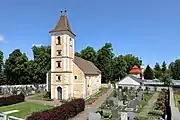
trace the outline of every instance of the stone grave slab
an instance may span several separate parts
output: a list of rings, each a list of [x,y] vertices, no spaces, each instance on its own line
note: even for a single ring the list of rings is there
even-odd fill
[[[127,116],[127,112],[121,112],[121,120],[128,120]]]
[[[98,113],[89,113],[88,120],[101,120],[101,115]]]
[[[113,120],[117,120],[118,118],[118,110],[117,109],[113,109],[112,112],[112,118]]]
[[[8,119],[9,120],[23,120],[25,119],[18,118],[13,116],[9,116]]]
[[[128,112],[128,120],[134,120],[135,115],[134,112]]]

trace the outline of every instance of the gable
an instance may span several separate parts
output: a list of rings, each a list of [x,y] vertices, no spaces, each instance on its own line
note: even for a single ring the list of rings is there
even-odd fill
[[[133,79],[129,76],[126,77],[117,83],[120,85],[132,85],[139,86],[141,84],[139,83],[135,80]]]

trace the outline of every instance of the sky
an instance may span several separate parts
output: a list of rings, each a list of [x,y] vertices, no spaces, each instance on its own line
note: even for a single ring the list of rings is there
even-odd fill
[[[0,7],[0,48],[4,53],[5,58],[8,58],[8,56],[13,50],[17,48],[26,53],[30,60],[33,57],[31,49],[33,45],[50,45],[51,43],[49,31],[55,26],[60,16],[60,11],[66,9],[68,10],[68,17],[72,31],[77,35],[75,41],[75,50],[78,51],[89,46],[93,46],[96,50],[100,48],[107,42],[111,42],[112,44],[115,55],[124,54],[133,54],[139,57],[143,60],[144,65],[150,64],[152,67],[157,62],[162,63],[164,60],[168,63],[180,57],[179,47],[180,45],[180,0],[1,0]]]

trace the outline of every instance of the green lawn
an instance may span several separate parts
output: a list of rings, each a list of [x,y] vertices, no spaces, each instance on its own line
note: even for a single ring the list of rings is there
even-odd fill
[[[52,106],[46,106],[41,104],[28,102],[24,102],[20,103],[12,105],[4,106],[0,107],[0,112],[4,112],[14,110],[20,110],[19,112],[10,114],[10,115],[21,118],[25,118],[29,115],[34,112],[42,111],[44,110],[51,109],[54,107]]]
[[[178,107],[180,111],[180,105],[178,101],[180,101],[180,92],[174,92],[174,96],[176,108],[177,107]]]

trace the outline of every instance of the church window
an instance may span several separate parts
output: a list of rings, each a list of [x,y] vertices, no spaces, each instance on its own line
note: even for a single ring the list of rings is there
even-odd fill
[[[72,47],[72,39],[70,37],[70,47]]]
[[[77,80],[77,76],[74,76],[74,79]]]
[[[57,50],[57,56],[62,56],[62,50]]]
[[[56,79],[57,81],[61,81],[61,77],[63,76],[60,75],[56,75]]]
[[[56,43],[57,45],[61,45],[61,37],[59,36],[58,35]]]
[[[56,62],[57,68],[61,68],[61,61],[58,61]]]

